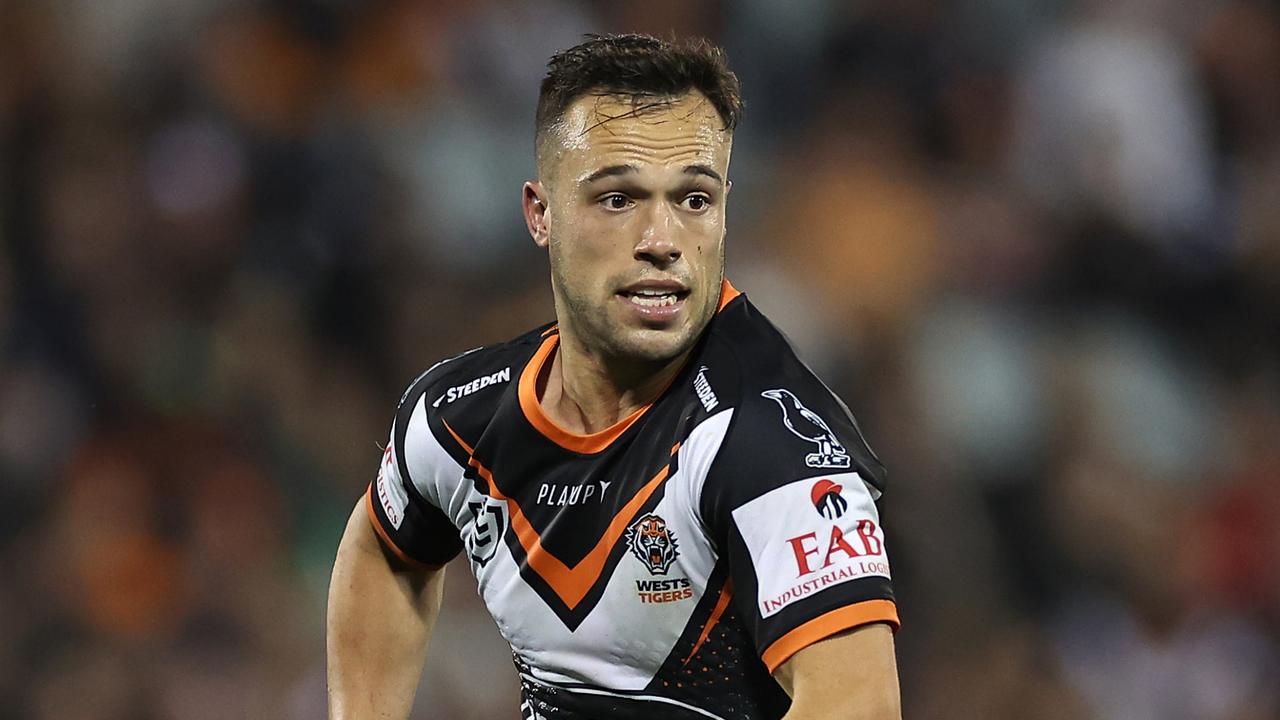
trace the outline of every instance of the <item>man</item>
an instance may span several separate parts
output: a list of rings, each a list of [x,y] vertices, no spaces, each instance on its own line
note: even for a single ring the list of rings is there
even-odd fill
[[[552,58],[541,89],[536,126],[538,179],[524,185],[523,210],[533,241],[549,253],[557,323],[438,364],[416,379],[401,400],[378,477],[351,516],[335,562],[329,604],[328,641],[331,718],[407,718],[440,602],[445,562],[465,552],[485,603],[514,651],[526,718],[820,719],[900,717],[892,632],[898,622],[876,505],[885,476],[844,405],[797,359],[780,333],[722,277],[731,139],[741,111],[738,83],[718,50],[705,43],[675,44],[629,34],[593,38]]]

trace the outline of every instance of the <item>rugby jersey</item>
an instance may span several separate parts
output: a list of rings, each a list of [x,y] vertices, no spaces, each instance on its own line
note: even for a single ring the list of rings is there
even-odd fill
[[[791,702],[770,674],[799,649],[842,630],[873,622],[898,625],[884,538],[876,504],[884,487],[885,471],[866,443],[846,406],[799,360],[781,333],[726,281],[717,312],[683,368],[656,400],[606,430],[585,436],[563,430],[544,413],[537,399],[537,378],[560,340],[554,324],[437,364],[412,383],[401,400],[377,478],[366,495],[372,523],[387,547],[406,562],[438,567],[463,552],[476,578],[480,595],[513,652],[522,685],[522,716],[535,719],[644,718],[751,720],[782,717]]]

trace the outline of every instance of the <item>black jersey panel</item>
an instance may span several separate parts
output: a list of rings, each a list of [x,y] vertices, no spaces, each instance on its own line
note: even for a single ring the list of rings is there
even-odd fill
[[[425,502],[409,502],[404,509],[404,519],[398,530],[390,521],[386,507],[378,498],[379,488],[376,480],[369,488],[369,510],[373,515],[371,521],[376,523],[384,540],[396,554],[413,563],[431,566],[442,566],[454,558],[462,550],[462,542],[452,522],[437,508]]]
[[[713,330],[713,336],[737,353],[742,374],[733,426],[705,482],[700,508],[710,534],[724,551],[735,587],[735,608],[761,656],[787,633],[832,611],[867,600],[893,600],[887,556],[875,500],[884,487],[885,470],[866,443],[847,407],[797,358],[781,334],[747,301],[727,309]]]
[[[649,686],[649,690],[707,710],[726,720],[747,720],[781,717],[790,706],[789,698],[768,672],[761,660],[733,602],[734,588],[728,572],[728,563],[722,561],[713,573],[706,593],[693,613],[682,637]]]

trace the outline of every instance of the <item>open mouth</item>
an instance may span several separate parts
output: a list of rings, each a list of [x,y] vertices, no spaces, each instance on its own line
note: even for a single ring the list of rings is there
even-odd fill
[[[673,306],[686,298],[689,294],[689,290],[679,290],[652,288],[643,288],[634,290],[627,290],[617,293],[622,297],[634,305],[646,308],[657,308]]]

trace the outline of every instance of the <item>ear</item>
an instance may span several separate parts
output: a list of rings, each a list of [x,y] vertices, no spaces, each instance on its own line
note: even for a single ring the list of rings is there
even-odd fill
[[[545,189],[539,181],[526,181],[522,189],[522,208],[527,228],[535,244],[544,249],[549,245],[549,196]]]

